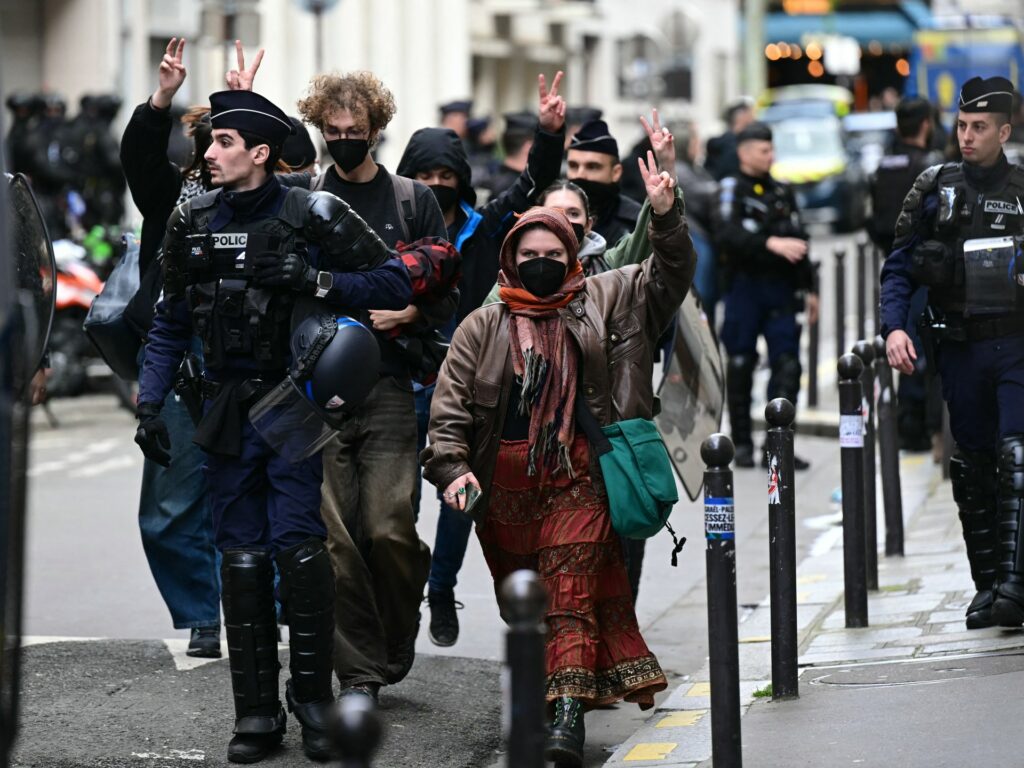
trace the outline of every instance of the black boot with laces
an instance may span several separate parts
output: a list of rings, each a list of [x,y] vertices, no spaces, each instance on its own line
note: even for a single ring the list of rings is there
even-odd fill
[[[583,768],[583,747],[585,739],[584,712],[582,702],[578,699],[570,697],[561,697],[554,702],[554,715],[544,756],[559,768]]]

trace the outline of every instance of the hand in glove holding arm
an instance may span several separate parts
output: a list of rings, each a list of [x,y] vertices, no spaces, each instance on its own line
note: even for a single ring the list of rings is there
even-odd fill
[[[295,291],[312,293],[316,282],[317,271],[313,267],[309,266],[301,256],[291,253],[283,255],[271,252],[259,253],[254,257],[255,283],[262,287],[276,287],[287,288]]]

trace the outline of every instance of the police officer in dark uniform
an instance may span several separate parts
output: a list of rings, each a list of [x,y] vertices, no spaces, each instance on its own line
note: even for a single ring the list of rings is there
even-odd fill
[[[607,123],[602,120],[594,120],[583,124],[571,139],[567,154],[567,178],[584,190],[587,195],[591,210],[596,219],[593,230],[604,238],[610,247],[635,228],[641,208],[639,203],[621,193],[620,183],[623,173],[617,141],[610,133]]]
[[[412,297],[408,274],[371,229],[343,202],[329,193],[282,187],[272,171],[293,128],[286,115],[264,97],[248,91],[227,91],[210,95],[213,140],[204,157],[217,190],[186,201],[172,212],[162,246],[165,291],[149,336],[139,392],[137,441],[148,458],[166,464],[169,439],[159,412],[194,332],[203,340],[206,369],[202,383],[205,409],[194,440],[205,450],[216,544],[222,553],[223,602],[236,714],[235,735],[228,747],[229,762],[258,762],[282,741],[286,717],[279,701],[277,643],[274,601],[274,557],[281,577],[280,595],[290,628],[291,654],[287,701],[302,726],[304,751],[315,760],[330,757],[326,726],[331,703],[334,583],[320,511],[322,464],[319,452],[293,464],[275,453],[247,420],[250,406],[284,379],[290,364],[289,343],[294,305],[319,300],[329,309],[404,308]]]
[[[801,374],[799,354],[800,326],[797,321],[801,295],[805,295],[810,323],[817,319],[817,297],[813,292],[813,273],[808,260],[808,234],[803,230],[792,190],[772,178],[770,172],[774,157],[771,128],[762,123],[752,123],[736,136],[741,173],[721,180],[715,235],[725,263],[729,285],[725,298],[725,314],[721,337],[728,354],[727,393],[733,441],[736,447],[735,466],[754,467],[750,409],[753,376],[757,361],[757,339],[763,334],[768,347],[771,375],[767,390],[768,399],[784,397],[796,404]],[[795,458],[796,469],[806,469],[809,463]],[[767,458],[762,456],[762,466],[767,466]]]
[[[910,374],[919,353],[905,328],[911,296],[920,285],[929,287],[928,318],[957,452],[951,460],[950,474],[977,593],[966,611],[968,629],[997,625],[1019,627],[1024,621],[1024,491],[1024,263],[1020,245],[1024,227],[1024,170],[1009,164],[1001,147],[1009,138],[1013,85],[1006,78],[974,78],[962,85],[956,132],[963,162],[933,166],[920,175],[904,202],[896,228],[895,249],[884,264],[881,280],[881,318],[889,365]]]

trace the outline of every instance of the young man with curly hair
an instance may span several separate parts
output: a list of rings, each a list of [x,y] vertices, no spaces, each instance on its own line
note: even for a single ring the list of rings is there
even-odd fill
[[[430,566],[430,550],[417,536],[413,498],[420,479],[417,470],[417,426],[411,365],[402,341],[448,324],[458,304],[457,290],[438,303],[414,303],[400,311],[370,311],[369,318],[378,334],[382,355],[382,377],[367,401],[324,450],[324,481],[321,512],[328,531],[328,545],[336,580],[335,670],[344,693],[357,693],[376,698],[379,686],[399,682],[411,668],[420,616],[419,609]],[[335,164],[318,177],[294,175],[284,183],[320,187],[349,203],[391,248],[426,237],[447,238],[447,228],[433,193],[424,184],[391,174],[370,155],[397,109],[391,92],[370,72],[318,75],[297,107],[303,120],[320,130]]]

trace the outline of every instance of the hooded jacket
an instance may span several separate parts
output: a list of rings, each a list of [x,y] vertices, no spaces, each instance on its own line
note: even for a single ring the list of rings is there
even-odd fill
[[[505,236],[515,221],[514,214],[523,212],[534,205],[538,195],[558,178],[561,168],[564,141],[562,133],[550,133],[538,127],[526,168],[512,186],[480,208],[475,210],[476,194],[472,186],[471,170],[463,143],[452,130],[443,128],[422,128],[412,135],[397,168],[398,175],[414,178],[417,173],[443,167],[452,169],[457,176],[460,204],[454,220],[448,230],[448,238],[462,254],[462,277],[459,284],[460,297],[456,323],[482,304],[497,279],[499,251]]]

